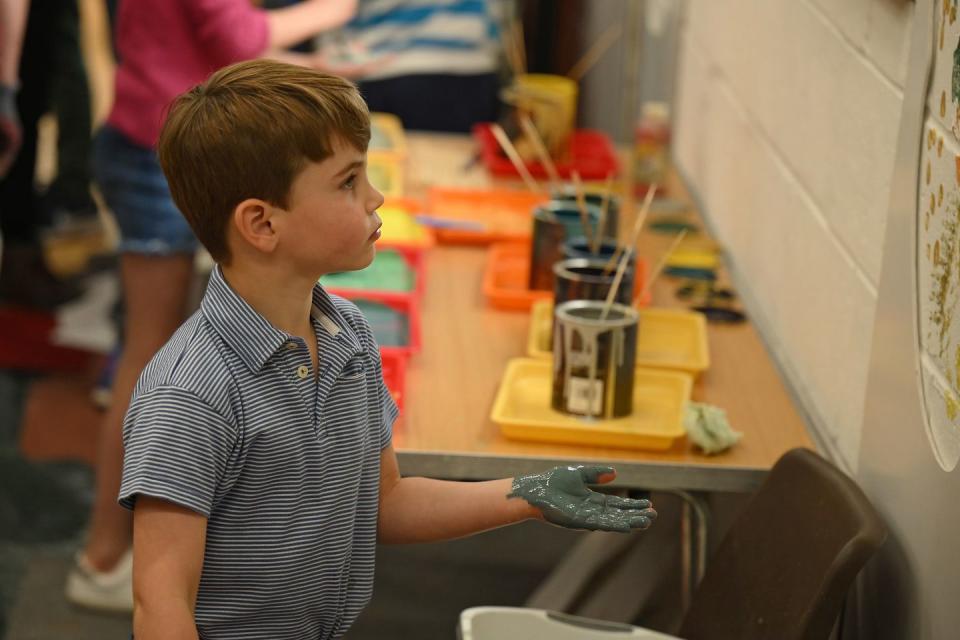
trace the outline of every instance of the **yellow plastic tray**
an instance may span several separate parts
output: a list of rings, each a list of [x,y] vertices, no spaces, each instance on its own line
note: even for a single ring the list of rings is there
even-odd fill
[[[637,344],[636,365],[640,367],[672,369],[698,375],[709,367],[710,362],[706,331],[706,322],[704,316],[697,312],[674,309],[645,308],[640,310],[640,321]],[[549,301],[536,301],[532,307],[530,328],[528,336],[527,354],[536,358],[552,358],[552,346],[550,342],[550,333],[553,311],[553,302]]]
[[[492,410],[491,419],[499,425],[504,436],[520,440],[638,449],[663,450],[670,448],[675,440],[684,436],[683,415],[691,394],[692,377],[680,372],[639,368],[635,370],[633,413],[628,417],[606,420],[586,419],[558,412],[550,408],[552,380],[552,362],[544,359],[519,358],[511,360],[508,364]]]
[[[413,216],[404,206],[386,205],[379,208],[377,212],[383,223],[379,245],[383,247],[396,246],[417,249],[425,249],[433,246],[434,240],[429,230],[417,222]]]
[[[394,152],[404,157],[407,153],[407,145],[405,133],[400,119],[394,114],[378,112],[370,113],[371,129],[371,141],[367,152]]]
[[[372,152],[367,154],[367,175],[370,183],[386,197],[399,197],[404,195],[404,170],[402,157],[391,152],[382,152],[376,153]]]

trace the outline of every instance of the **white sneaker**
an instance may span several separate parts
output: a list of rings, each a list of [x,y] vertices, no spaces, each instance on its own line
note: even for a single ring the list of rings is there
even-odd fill
[[[93,568],[82,551],[77,552],[73,569],[68,576],[65,591],[67,600],[76,605],[86,608],[104,612],[129,613],[133,612],[132,571],[132,550],[128,549],[113,569],[107,572],[100,572]]]

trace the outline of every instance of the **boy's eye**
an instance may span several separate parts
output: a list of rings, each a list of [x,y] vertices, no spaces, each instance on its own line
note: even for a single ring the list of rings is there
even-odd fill
[[[356,174],[352,174],[347,177],[347,179],[342,183],[341,187],[347,189],[354,189],[355,183],[357,176]]]

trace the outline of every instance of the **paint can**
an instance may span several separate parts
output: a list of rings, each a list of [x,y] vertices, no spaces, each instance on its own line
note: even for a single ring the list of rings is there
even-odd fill
[[[600,319],[604,301],[575,300],[565,302],[557,306],[554,313],[552,408],[563,413],[601,419],[624,417],[632,413],[633,387],[639,313],[630,306],[614,303],[605,319]]]
[[[618,234],[621,205],[621,198],[615,194],[610,194],[607,214],[604,225],[603,237],[617,238]],[[577,205],[575,188],[570,185],[565,186],[551,193],[551,199],[576,207]],[[584,191],[584,199],[588,206],[596,207],[598,211],[602,211],[604,196],[602,192],[592,191]]]
[[[592,251],[590,245],[586,238],[581,235],[567,239],[564,243],[562,249],[563,256],[568,259],[581,258],[601,259],[607,261],[616,253],[618,245],[615,239],[611,237],[607,237],[603,238],[595,255]]]
[[[553,268],[555,277],[554,292],[554,305],[558,306],[564,302],[572,300],[605,300],[613,283],[616,273],[616,268],[605,270],[608,260],[593,258],[574,258],[556,262]],[[634,277],[634,271],[631,265],[627,265],[614,302],[631,305]]]
[[[583,228],[580,211],[576,206],[554,201],[550,201],[534,208],[532,215],[533,221],[529,289],[553,291],[553,264],[563,258],[562,246],[566,239],[583,234]],[[599,211],[595,206],[587,205],[587,214],[591,224],[596,224],[599,217]]]

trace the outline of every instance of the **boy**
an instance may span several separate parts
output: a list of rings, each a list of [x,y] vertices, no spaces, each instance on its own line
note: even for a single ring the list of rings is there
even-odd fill
[[[323,273],[364,268],[373,259],[380,223],[375,211],[384,201],[365,175],[365,152],[370,134],[367,108],[353,85],[341,78],[273,61],[260,60],[229,66],[175,101],[161,135],[158,154],[176,203],[217,263],[201,306],[143,371],[124,424],[125,457],[120,502],[134,511],[134,630],[138,640],[158,638],[334,638],[344,634],[372,594],[375,543],[425,541],[452,538],[535,517],[570,526],[624,530],[648,527],[655,514],[648,503],[591,493],[583,483],[612,479],[612,468],[558,468],[544,474],[482,483],[462,483],[399,477],[390,431],[398,411],[382,381],[378,347],[364,318],[350,302],[327,294],[315,283]]]

